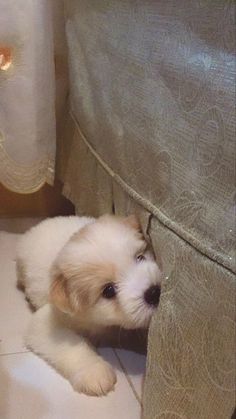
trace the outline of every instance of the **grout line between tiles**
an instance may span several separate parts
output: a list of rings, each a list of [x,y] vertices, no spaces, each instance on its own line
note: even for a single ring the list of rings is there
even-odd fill
[[[18,355],[22,354],[31,353],[31,352],[30,350],[26,350],[24,351],[11,352],[5,353],[0,353],[0,357],[3,356],[16,355],[20,354]]]
[[[141,406],[142,408],[142,403],[141,399],[138,394],[133,384],[131,379],[130,378],[128,373],[119,356],[115,349],[113,347],[113,351],[118,361],[121,368],[124,373],[130,387],[133,392],[136,399]]]

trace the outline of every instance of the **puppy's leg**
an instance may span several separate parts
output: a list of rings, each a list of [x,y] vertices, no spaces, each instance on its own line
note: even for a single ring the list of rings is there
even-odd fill
[[[116,376],[111,366],[98,355],[88,341],[63,325],[58,319],[51,306],[47,304],[41,308],[34,314],[26,339],[26,345],[52,365],[65,377],[69,380],[76,391],[95,396],[99,396],[104,395],[114,388],[116,380]]]

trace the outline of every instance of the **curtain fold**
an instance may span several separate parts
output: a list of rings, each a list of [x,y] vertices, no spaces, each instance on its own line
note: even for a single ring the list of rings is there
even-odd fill
[[[36,191],[46,182],[53,184],[54,175],[56,144],[56,115],[58,119],[66,93],[66,50],[62,23],[63,15],[63,3],[59,0],[55,1],[42,0],[38,2],[31,0],[0,0],[0,143],[0,181],[4,186],[13,191],[23,193],[30,193]]]

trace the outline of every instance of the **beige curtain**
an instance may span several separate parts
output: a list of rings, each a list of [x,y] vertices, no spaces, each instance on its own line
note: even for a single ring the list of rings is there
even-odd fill
[[[66,61],[66,49],[63,28],[63,5],[61,0],[0,0],[0,155],[0,182],[9,189],[16,192],[29,193],[38,190],[45,182],[52,183],[54,178],[54,169],[56,142],[56,117],[59,118],[62,110],[67,88]]]
[[[144,233],[148,235],[164,274],[161,301],[149,330],[147,368],[143,393],[143,419],[230,419],[235,405],[235,316],[236,312],[235,243],[235,70],[235,3],[227,0],[130,1],[110,0],[66,0],[66,25],[69,49],[71,104],[71,117],[67,123],[67,141],[62,142],[58,160],[65,193],[74,202],[78,214],[97,215],[114,210],[117,214],[139,213]]]

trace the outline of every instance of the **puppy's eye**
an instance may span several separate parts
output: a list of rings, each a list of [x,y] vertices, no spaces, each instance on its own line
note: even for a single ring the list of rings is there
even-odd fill
[[[111,299],[115,297],[116,295],[116,289],[114,284],[112,283],[110,283],[106,285],[103,290],[102,295],[103,297],[107,299]]]
[[[147,259],[145,257],[143,254],[140,254],[136,256],[136,260],[137,262],[141,262]]]

